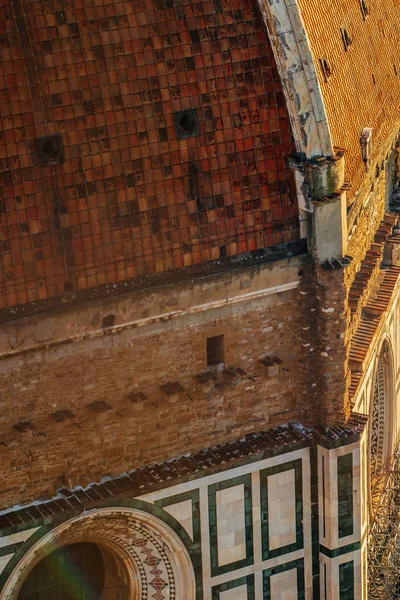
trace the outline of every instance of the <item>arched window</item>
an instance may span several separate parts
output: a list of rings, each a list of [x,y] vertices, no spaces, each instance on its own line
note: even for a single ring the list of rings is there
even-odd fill
[[[370,490],[370,507],[373,514],[378,504],[388,475],[393,445],[394,414],[393,393],[393,379],[392,356],[389,344],[385,341],[377,362],[371,402],[369,432],[369,468]]]
[[[138,600],[145,599],[196,600],[196,586],[195,573],[186,543],[180,536],[185,531],[177,532],[161,518],[163,512],[159,508],[160,518],[144,510],[145,503],[141,501],[140,508],[122,507],[101,508],[62,523],[38,539],[19,561],[17,565],[11,565],[7,576],[7,568],[1,573],[7,577],[0,599],[17,600]]]
[[[99,600],[103,598],[121,598],[119,591],[123,591],[122,581],[117,581],[113,577],[112,588],[110,586],[110,577],[105,566],[103,553],[95,543],[75,543],[59,548],[47,556],[35,566],[25,581],[18,595],[18,600]]]

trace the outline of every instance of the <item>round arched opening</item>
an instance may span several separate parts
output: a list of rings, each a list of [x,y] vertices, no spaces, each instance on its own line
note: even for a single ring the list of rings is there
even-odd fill
[[[121,566],[117,564],[116,557],[108,552],[105,548],[91,542],[80,542],[60,547],[49,554],[34,567],[26,578],[19,592],[17,600],[120,600],[128,598],[128,585]]]
[[[2,600],[99,600],[138,600],[162,596],[166,600],[194,600],[196,593],[194,570],[186,547],[175,531],[160,519],[140,509],[124,507],[115,507],[96,510],[61,524],[38,539],[16,564],[11,564],[8,576],[1,595]]]
[[[377,360],[371,400],[369,430],[369,480],[370,504],[371,515],[374,514],[381,498],[388,477],[393,449],[394,439],[395,414],[394,403],[393,359],[389,343],[385,340]]]

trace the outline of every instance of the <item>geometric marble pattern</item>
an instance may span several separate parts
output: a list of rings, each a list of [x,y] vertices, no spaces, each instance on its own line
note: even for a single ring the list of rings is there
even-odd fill
[[[352,535],[354,531],[353,518],[353,456],[351,452],[350,453],[337,457],[337,471],[338,505],[338,537],[341,538]]]
[[[354,561],[349,561],[339,565],[339,600],[354,600]],[[382,594],[382,600],[383,600],[384,596]]]
[[[285,472],[278,473],[274,475],[270,475],[267,480],[268,490],[269,533],[269,545],[270,549],[280,548],[296,542],[296,524],[295,471],[292,469]]]
[[[14,553],[10,553],[0,557],[0,573],[2,573],[11,559],[14,555]]]
[[[201,534],[200,535],[199,493],[198,489],[195,489],[156,500],[155,504],[174,518],[185,530],[188,534],[191,540],[197,544],[200,544]]]
[[[181,546],[176,546],[173,538],[159,525],[136,512],[114,508],[106,511],[100,510],[74,521],[68,522],[43,537],[31,550],[30,568],[39,562],[60,544],[64,546],[82,540],[92,540],[96,543],[102,544],[102,539],[113,546],[116,556],[124,557],[134,569],[135,577],[130,579],[133,589],[132,593],[138,595],[143,600],[188,600],[182,597],[183,591],[192,589],[189,575],[184,570],[181,577],[186,577],[187,588],[182,588],[182,580],[177,597],[175,574],[172,564],[181,572]],[[27,574],[25,567],[16,572],[13,580],[7,588],[7,592],[2,596],[2,600],[15,600],[15,593]]]
[[[304,565],[303,559],[299,559],[263,571],[263,600],[304,600],[305,594]]]
[[[378,359],[373,390],[373,396],[371,400],[370,419],[369,428],[370,432],[369,439],[369,471],[370,499],[372,512],[374,512],[379,501],[385,484],[385,468],[387,468],[387,464],[389,442],[391,435],[391,426],[390,422],[391,412],[391,389],[393,385],[393,377],[389,365],[391,364],[389,343],[385,342]]]
[[[272,575],[270,579],[271,585],[271,600],[297,600],[298,595],[297,586],[297,573],[295,569],[290,569],[290,570]]]
[[[34,534],[40,527],[31,527],[4,537],[0,538],[0,574],[1,574],[13,556],[20,546]]]
[[[125,496],[110,498],[102,504],[110,507],[88,513],[84,516],[65,521],[65,530],[51,518],[45,522],[35,521],[31,525],[45,525],[27,542],[21,541],[37,530],[31,526],[30,533],[18,532],[18,527],[3,529],[4,537],[0,541],[0,560],[4,557],[5,570],[0,576],[1,600],[17,600],[14,583],[2,587],[8,578],[26,578],[26,567],[20,564],[40,543],[39,560],[55,547],[53,542],[43,551],[48,538],[54,534],[62,545],[101,536],[123,549],[135,565],[134,597],[143,600],[285,600],[308,600],[319,597],[319,587],[324,581],[324,569],[320,572],[320,561],[325,567],[329,600],[331,591],[337,589],[331,600],[355,600],[358,566],[351,561],[360,551],[360,543],[357,539],[338,547],[337,522],[342,533],[349,535],[353,527],[352,492],[358,481],[353,472],[357,465],[353,443],[345,455],[338,445],[331,454],[335,477],[331,482],[325,469],[326,490],[337,488],[338,495],[334,494],[335,531],[336,540],[332,545],[321,539],[318,529],[318,494],[322,495],[322,482],[317,470],[318,447],[313,454],[306,448],[247,463],[208,474],[201,473],[130,500]],[[339,559],[340,565],[329,566]],[[187,589],[183,581],[191,582]],[[333,572],[337,580],[331,582]]]
[[[219,585],[212,588],[212,600],[255,600],[254,575],[252,574]]]
[[[220,600],[247,600],[247,585],[242,585],[220,593]]]
[[[164,507],[164,510],[178,521],[184,528],[187,532],[190,538],[193,540],[193,530],[192,507],[192,503],[191,499],[169,505]]]
[[[298,550],[303,547],[303,520],[302,459],[297,459],[260,471],[260,478],[262,533],[262,541],[263,559],[265,560]]]
[[[253,560],[253,535],[252,512],[252,492],[250,475],[244,475],[214,484],[209,486],[209,515],[211,570],[213,576],[224,573],[252,564]]]
[[[245,537],[245,522],[244,489],[244,485],[237,485],[224,490],[217,491],[216,496],[217,526],[218,562],[219,566],[231,563],[246,558]]]
[[[135,524],[131,530],[135,532],[131,534],[129,543],[131,547],[130,551],[135,557],[135,563],[141,578],[141,594],[142,600],[146,600],[152,598],[154,600],[175,600],[175,583],[173,570],[162,540],[155,538],[152,532],[141,524]]]

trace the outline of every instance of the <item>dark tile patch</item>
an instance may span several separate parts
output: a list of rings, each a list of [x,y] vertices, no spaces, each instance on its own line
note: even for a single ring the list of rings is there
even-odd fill
[[[191,41],[193,44],[200,43],[200,38],[199,31],[197,30],[190,30],[189,33]]]
[[[68,26],[69,32],[72,38],[73,37],[79,36],[80,32],[79,31],[79,27],[78,23],[69,23]]]
[[[65,25],[67,21],[66,22],[66,17],[65,12],[61,11],[55,13],[56,17],[57,25]]]
[[[177,135],[178,139],[184,139],[200,135],[200,126],[198,116],[196,109],[185,109],[187,110],[179,111],[175,112],[173,116]]]
[[[213,0],[212,2],[215,14],[221,14],[223,11],[222,3],[221,0]]]
[[[51,135],[49,136],[40,137],[36,139],[36,151],[39,161],[42,166],[52,166],[64,162],[64,156],[62,139],[60,135]]]
[[[85,114],[94,114],[95,110],[94,109],[94,103],[91,101],[85,101],[83,104],[83,106]]]

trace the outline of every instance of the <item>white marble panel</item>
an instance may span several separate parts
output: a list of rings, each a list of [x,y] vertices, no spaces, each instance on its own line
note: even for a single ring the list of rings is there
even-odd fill
[[[39,527],[35,527],[19,532],[0,538],[0,547],[2,547],[26,541],[29,537],[39,529]]]
[[[271,589],[271,600],[298,600],[297,589],[297,569],[290,569],[290,570],[272,575],[270,579]]]
[[[247,585],[242,585],[223,592],[219,594],[219,600],[247,600]]]
[[[295,470],[291,469],[286,471],[269,476],[267,480],[268,490],[268,507],[269,543],[270,550],[277,549],[296,542],[296,513],[295,490]]]
[[[220,566],[246,558],[245,533],[245,513],[244,490],[244,485],[238,485],[226,489],[217,491],[216,496],[217,530],[218,534],[218,561]]]
[[[2,573],[8,563],[14,555],[13,553],[11,554],[10,554],[3,556],[0,557],[0,573]]]
[[[192,507],[192,502],[190,499],[184,501],[166,506],[163,507],[163,509],[177,520],[181,524],[188,534],[193,541],[193,530]]]

